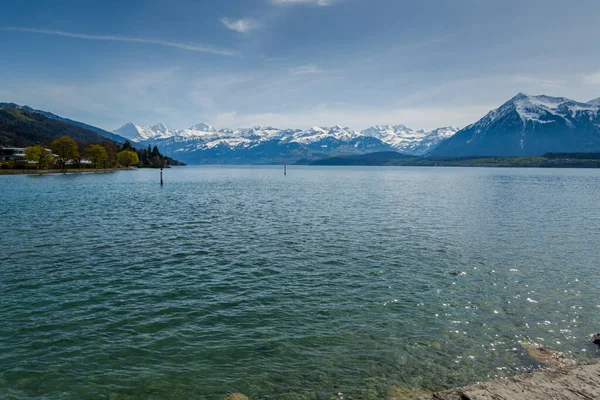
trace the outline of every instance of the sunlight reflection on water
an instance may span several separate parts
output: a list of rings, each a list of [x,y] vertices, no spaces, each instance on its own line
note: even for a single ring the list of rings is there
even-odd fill
[[[204,167],[167,170],[164,188],[158,185],[156,170],[145,170],[107,174],[0,177],[0,216],[3,221],[0,261],[0,303],[3,309],[0,330],[0,394],[21,398],[183,398],[218,399],[235,390],[254,398],[329,399],[341,393],[352,399],[383,398],[391,387],[423,387],[434,390],[512,374],[537,365],[517,343],[532,339],[582,361],[600,354],[587,336],[600,328],[600,307],[597,303],[600,218],[596,205],[600,194],[600,172],[589,170],[526,170],[415,168],[326,168],[288,167],[287,177],[276,167]]]

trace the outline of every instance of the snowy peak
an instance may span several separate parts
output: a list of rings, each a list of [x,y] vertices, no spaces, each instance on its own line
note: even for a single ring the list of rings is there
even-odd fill
[[[444,139],[448,138],[452,136],[460,130],[459,128],[451,126],[447,126],[449,127],[444,127],[435,129],[427,133],[427,136],[431,136],[434,135],[440,137]]]
[[[134,142],[140,142],[142,141],[160,138],[168,138],[176,135],[180,132],[173,129],[162,123],[157,124],[151,127],[147,126],[138,125],[132,122],[129,122],[113,132],[124,137]]]
[[[205,123],[199,123],[189,128],[189,130],[193,131],[208,132],[215,132],[215,128],[212,126]]]
[[[160,124],[155,125],[150,128],[153,133],[154,131],[155,137],[159,137],[164,138],[171,137],[176,135],[180,132],[179,131],[172,129],[163,123],[158,123]]]
[[[155,132],[159,132],[165,134],[169,132],[170,130],[170,128],[166,125],[163,123],[159,123],[155,125],[150,128]]]
[[[250,128],[226,129],[217,129],[205,123],[197,124],[187,129],[179,130],[173,129],[162,123],[149,127],[129,123],[114,131],[134,142],[149,142],[168,141],[173,145],[178,142],[182,146],[192,146],[198,149],[202,148],[207,149],[224,146],[231,149],[240,148],[251,148],[267,141],[278,141],[284,143],[293,143],[305,146],[317,145],[319,147],[330,147],[333,141],[341,145],[361,146],[356,141],[364,141],[372,143],[375,138],[383,146],[410,154],[420,155],[434,147],[443,140],[453,135],[458,129],[451,127],[440,128],[428,132],[423,130],[414,130],[402,125],[378,125],[360,132],[338,125],[331,127],[324,127],[314,126],[306,130],[294,129],[281,129],[261,125]]]
[[[376,138],[387,144],[391,147],[406,154],[419,155],[424,154],[443,140],[455,134],[459,129],[450,126],[436,129],[431,131],[418,130],[414,130],[403,125],[389,126],[391,125],[377,125],[366,129],[361,132],[362,135]]]
[[[555,97],[544,95],[529,95],[520,93],[498,108],[489,112],[486,116],[441,143],[433,152],[433,156],[470,156],[474,155],[491,156],[520,156],[541,155],[548,152],[595,152],[600,150],[600,101],[596,100],[584,103],[561,97]]]
[[[476,127],[478,131],[483,131],[500,119],[508,118],[516,112],[523,125],[529,122],[541,124],[548,124],[560,121],[569,125],[573,120],[583,117],[588,119],[592,119],[596,117],[600,108],[600,104],[592,102],[582,103],[563,97],[554,97],[543,95],[536,95],[536,96],[520,93],[495,110],[491,111],[479,121],[469,127]]]
[[[553,121],[543,117],[556,117],[573,119],[582,113],[588,115],[597,114],[600,104],[595,104],[591,102],[586,103],[582,103],[563,97],[554,97],[543,95],[532,96],[520,93],[498,109],[496,114],[503,115],[502,111],[513,109],[517,112],[523,121],[532,121],[548,123]]]
[[[132,122],[129,122],[113,132],[127,139],[132,141],[136,141],[143,140],[143,135],[144,131],[143,127],[141,127]]]
[[[151,127],[153,130],[162,131],[167,131],[169,128],[163,123],[159,123]]]
[[[305,132],[309,133],[307,132],[316,133],[327,133],[328,131],[328,129],[323,128],[316,126],[314,126],[312,127]]]
[[[293,131],[290,142],[305,144],[305,145],[315,143],[327,139],[332,139],[339,140],[343,142],[348,142],[359,136],[359,133],[349,128],[337,125],[333,127],[322,127],[314,126],[304,131]]]

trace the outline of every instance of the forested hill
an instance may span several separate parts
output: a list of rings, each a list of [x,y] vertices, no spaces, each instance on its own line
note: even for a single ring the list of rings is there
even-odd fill
[[[309,160],[301,160],[295,164],[304,165],[335,166],[436,166],[459,167],[510,167],[561,168],[600,168],[600,153],[548,153],[541,156],[524,157],[492,156],[437,157],[417,157],[391,152],[379,152],[361,155],[327,158],[315,161]]]
[[[131,150],[137,152],[140,162],[138,166],[145,167],[160,167],[166,159],[168,165],[186,165],[176,160],[162,155],[157,147],[135,149],[127,140],[121,147],[120,143],[112,141],[104,136],[93,131],[71,123],[47,117],[40,113],[17,108],[0,108],[0,146],[9,147],[26,147],[38,144],[48,148],[53,141],[61,137],[66,136],[76,141],[81,153],[90,144],[101,144],[105,147],[114,149],[113,154],[120,150]]]
[[[120,136],[97,127],[81,122],[59,116],[50,112],[31,108],[28,106],[22,106],[15,103],[0,103],[0,109],[15,109],[41,115],[49,119],[63,122],[83,128],[94,132],[118,144],[122,144],[127,140]]]
[[[5,146],[25,147],[36,144],[48,144],[52,141],[62,136],[68,136],[79,142],[84,144],[97,143],[108,140],[108,139],[90,130],[68,123],[53,119],[48,118],[41,114],[12,108],[0,109],[0,145]]]

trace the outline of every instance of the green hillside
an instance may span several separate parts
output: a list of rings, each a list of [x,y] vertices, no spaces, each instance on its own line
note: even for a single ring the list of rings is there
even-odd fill
[[[0,109],[0,145],[5,146],[26,147],[35,144],[47,144],[53,140],[65,135],[70,137],[83,144],[93,143],[97,143],[108,140],[106,138],[90,130],[61,121],[50,119],[40,114],[12,108]]]

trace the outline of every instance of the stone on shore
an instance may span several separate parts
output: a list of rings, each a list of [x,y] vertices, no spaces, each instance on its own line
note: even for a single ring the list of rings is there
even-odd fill
[[[592,335],[592,340],[594,344],[600,345],[600,333],[599,333]]]
[[[583,400],[600,399],[600,363],[586,365],[573,365],[565,367],[528,373],[504,380],[498,380],[463,388],[437,393],[432,396],[420,397],[416,400],[553,400]]]
[[[248,397],[240,393],[234,393],[223,399],[226,400],[249,400]]]
[[[417,398],[423,398],[421,397],[431,396],[432,393],[423,389],[418,388],[404,387],[393,387],[389,389],[385,400],[409,400]]]
[[[553,367],[560,367],[572,365],[576,365],[575,361],[567,357],[561,352],[559,352],[547,349],[543,345],[531,342],[522,342],[521,345],[524,349],[526,349],[529,355],[537,361],[543,364]]]

